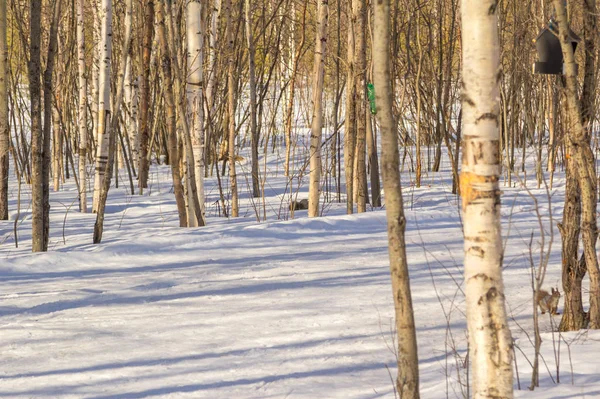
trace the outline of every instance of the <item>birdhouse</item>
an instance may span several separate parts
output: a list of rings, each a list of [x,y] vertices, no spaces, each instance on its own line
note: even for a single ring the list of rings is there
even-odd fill
[[[559,38],[558,37],[558,27],[551,21],[548,27],[543,29],[535,40],[535,43],[539,61],[534,62],[533,72],[539,74],[554,74],[558,75],[563,73],[563,57]],[[582,40],[573,32],[569,28],[569,40],[573,47],[573,52],[575,52],[578,42]]]

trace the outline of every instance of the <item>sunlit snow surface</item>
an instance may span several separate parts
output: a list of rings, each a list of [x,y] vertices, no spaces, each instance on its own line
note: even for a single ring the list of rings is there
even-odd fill
[[[208,228],[179,229],[167,166],[153,167],[151,187],[144,196],[131,196],[124,169],[118,187],[111,190],[103,242],[99,246],[91,243],[95,215],[78,213],[74,182],[68,181],[60,192],[51,194],[51,240],[49,253],[30,254],[30,193],[24,184],[18,228],[19,248],[15,248],[13,222],[16,218],[17,187],[12,178],[10,198],[11,222],[0,222],[0,398],[392,398],[395,369],[391,294],[384,209],[347,217],[344,204],[326,205],[323,218],[308,219],[304,210],[288,221],[286,186],[300,189],[299,198],[306,198],[307,182],[287,181],[270,161],[264,201],[247,199],[247,184],[242,182],[242,216],[236,220],[216,217],[216,177],[207,180]],[[451,398],[467,396],[466,342],[462,272],[462,236],[458,201],[450,192],[450,174],[447,164],[444,172],[428,174],[419,190],[411,185],[408,171],[403,176],[405,206],[407,210],[407,247],[419,347],[422,398]],[[533,345],[530,263],[528,249],[532,231],[534,263],[539,263],[540,231],[533,201],[521,187],[503,187],[503,232],[507,235],[504,276],[510,325],[517,346],[518,374],[522,390],[515,396],[531,398],[600,398],[600,336],[599,332],[553,333],[549,318],[542,317],[543,339],[540,388],[532,392],[526,389],[530,382]],[[562,172],[555,177],[552,199],[554,242],[545,287],[560,286],[560,241],[555,222],[560,222],[564,184]],[[531,177],[527,183],[538,200],[547,245],[550,239],[549,207],[545,189],[536,189]],[[560,352],[560,384],[555,384],[557,356]],[[256,213],[267,216],[267,222],[256,223]]]

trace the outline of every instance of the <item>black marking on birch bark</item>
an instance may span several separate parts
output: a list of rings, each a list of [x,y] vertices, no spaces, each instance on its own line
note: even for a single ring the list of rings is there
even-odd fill
[[[469,278],[469,280],[474,279],[481,279],[485,281],[494,281],[494,279],[486,274],[484,273],[477,273]]]
[[[496,1],[491,5],[490,6],[488,10],[488,15],[492,15],[495,14],[497,7],[498,2]]]
[[[464,239],[468,241],[477,242],[475,243],[489,242],[489,239],[485,238],[484,235],[486,234],[482,234],[482,236],[465,236]],[[486,232],[481,232],[484,233]]]
[[[489,302],[499,295],[499,293],[496,287],[491,287],[486,294],[486,297]]]
[[[467,104],[470,106],[475,107],[475,103],[469,96],[464,93],[461,93],[461,98],[462,102]]]
[[[494,121],[498,126],[498,115],[492,112],[482,113],[475,121],[475,124],[479,123],[479,121],[484,120],[490,120]]]

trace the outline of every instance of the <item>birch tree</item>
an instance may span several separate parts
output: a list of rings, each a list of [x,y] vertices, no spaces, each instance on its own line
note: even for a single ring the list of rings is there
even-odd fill
[[[319,0],[318,5],[318,19],[314,65],[313,80],[312,114],[310,148],[310,153],[309,204],[308,217],[315,217],[319,215],[320,184],[321,172],[321,150],[323,118],[322,99],[323,94],[325,62],[327,39],[328,13],[328,0]]]
[[[250,125],[251,147],[251,163],[252,189],[253,197],[260,198],[258,154],[258,142],[257,111],[256,86],[255,57],[255,51],[254,38],[252,28],[251,0],[245,0],[246,34],[248,50],[249,64],[249,79],[250,101]]]
[[[86,162],[88,143],[87,110],[87,86],[85,74],[86,69],[85,50],[84,17],[84,0],[77,0],[77,40],[78,62],[79,98],[79,157],[79,163],[78,167],[79,173],[79,200],[80,210],[83,214],[87,212],[87,185],[88,181],[87,177]]]
[[[382,163],[388,238],[388,248],[395,312],[395,320],[398,344],[397,359],[397,375],[396,384],[399,397],[416,399],[420,398],[419,389],[418,356],[416,335],[405,243],[405,233],[406,219],[404,213],[399,166],[398,134],[392,111],[393,93],[391,85],[390,38],[390,0],[380,0],[374,3],[374,37],[373,44],[374,82],[376,89],[377,114],[380,122],[382,142]]]
[[[294,18],[295,18],[295,9],[293,1],[292,3],[292,17],[290,23],[290,54],[291,74],[289,81],[289,89],[288,102],[286,107],[285,126],[286,153],[285,158],[284,173],[286,177],[290,177],[290,164],[293,144],[292,141],[292,128],[294,104],[295,104],[296,83],[301,57],[304,51],[304,47],[306,43],[306,18],[308,3],[304,3],[303,11],[301,37],[300,42],[295,53],[293,50],[295,47],[295,34],[296,30]]]
[[[0,220],[8,220],[8,183],[9,161],[9,144],[10,138],[8,112],[8,94],[7,90],[8,72],[8,58],[7,35],[7,13],[6,0],[0,0]]]
[[[150,70],[152,54],[152,48],[154,32],[154,0],[146,0],[143,4],[144,17],[142,27],[142,45],[140,86],[140,114],[139,118],[140,136],[140,145],[138,172],[138,179],[139,195],[143,194],[143,190],[147,187],[149,168],[149,158],[150,132],[151,128],[150,117],[150,103],[151,99],[150,86]]]
[[[498,3],[494,0],[462,0],[461,6],[462,20],[462,48],[463,56],[462,77],[463,87],[462,100],[464,128],[462,169],[460,178],[464,227],[464,240],[467,319],[474,398],[512,398],[513,393],[512,376],[512,339],[507,323],[502,272],[503,253],[500,220],[500,192],[499,188],[500,164],[498,145],[499,141],[499,92],[500,58],[496,9]]]
[[[100,56],[99,87],[98,110],[97,139],[96,162],[93,199],[92,209],[95,214],[98,210],[98,205],[102,186],[108,159],[108,139],[111,109],[110,99],[111,89],[112,35],[112,0],[99,0],[101,3],[100,15],[101,13],[101,42],[99,46]]]
[[[55,96],[53,82],[53,76],[55,61],[58,50],[58,30],[61,12],[62,0],[55,0],[52,9],[52,17],[49,31],[48,46],[45,69],[43,75],[43,104],[44,108],[43,117],[43,141],[42,174],[43,206],[43,251],[48,251],[49,235],[49,213],[50,209],[49,196],[50,165],[51,161],[52,110]],[[54,172],[59,174],[60,170]]]
[[[210,145],[214,130],[211,122],[214,120],[216,112],[216,103],[214,94],[217,74],[217,44],[219,41],[219,24],[221,13],[221,0],[214,0],[210,23],[208,66],[208,74],[206,92],[206,100],[205,109],[208,123],[206,124],[205,141],[206,145]]]
[[[107,152],[107,158],[105,161],[104,179],[100,188],[98,199],[98,203],[93,203],[97,208],[97,215],[94,227],[93,244],[101,243],[103,233],[105,210],[108,194],[110,187],[116,149],[116,139],[120,121],[120,109],[123,102],[125,74],[128,60],[131,43],[133,0],[126,0],[125,23],[125,29],[123,41],[123,52],[118,72],[116,98],[114,104],[115,111],[111,118],[108,120],[109,113],[106,113],[108,123],[106,128]],[[107,100],[110,101],[110,92]],[[108,9],[111,9],[109,4]]]
[[[180,227],[187,227],[187,217],[185,203],[183,193],[183,188],[179,166],[180,160],[180,156],[179,147],[177,139],[176,118],[176,106],[173,91],[173,82],[171,63],[171,55],[169,47],[166,29],[167,19],[169,15],[165,10],[165,4],[159,1],[156,6],[157,28],[157,34],[159,39],[161,54],[162,77],[165,85],[164,93],[166,116],[166,120],[167,138],[169,154],[169,160],[173,182],[173,188],[176,201]]]
[[[204,178],[205,170],[205,144],[204,121],[204,106],[203,102],[204,78],[203,70],[204,58],[204,35],[203,6],[201,0],[193,0],[188,3],[187,12],[188,67],[187,82],[188,99],[191,115],[190,122],[194,160],[195,175],[198,199],[202,215],[205,214]]]
[[[355,31],[354,27],[355,23],[355,16],[353,12],[348,12],[348,31],[347,54],[347,75],[345,128],[344,159],[347,201],[347,213],[352,214],[354,210],[354,175],[354,165],[356,142],[356,95],[355,54]]]
[[[138,122],[138,104],[139,100],[138,83],[138,78],[133,76],[133,60],[129,56],[125,76],[125,96],[124,100],[128,111],[126,116],[127,124],[127,129],[131,154],[131,161],[135,166],[138,162],[139,156],[139,145]]]
[[[234,39],[232,18],[233,14],[233,9],[231,0],[225,0],[226,27],[226,31],[228,59],[228,71],[227,75],[228,95],[227,115],[228,119],[228,150],[229,168],[231,192],[231,217],[238,217],[239,211],[237,181],[235,158],[235,89],[234,85],[235,53]]]
[[[356,77],[355,83],[356,87],[356,146],[354,182],[354,195],[356,199],[358,213],[366,211],[367,194],[365,189],[367,188],[366,167],[366,130],[367,116],[366,77],[366,31],[367,27],[366,8],[365,0],[353,0],[353,12],[356,32],[355,41]]]

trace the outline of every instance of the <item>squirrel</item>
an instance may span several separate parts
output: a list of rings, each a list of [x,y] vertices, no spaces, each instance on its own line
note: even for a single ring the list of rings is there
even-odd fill
[[[558,315],[557,309],[559,300],[561,295],[558,289],[551,288],[551,294],[544,290],[539,290],[536,295],[536,302],[540,309],[542,314],[545,314],[548,310],[551,315]]]

